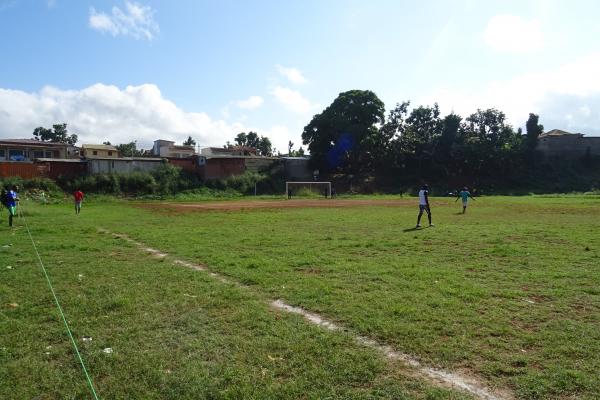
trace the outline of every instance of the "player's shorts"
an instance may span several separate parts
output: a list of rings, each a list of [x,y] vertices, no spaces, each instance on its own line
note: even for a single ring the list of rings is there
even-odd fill
[[[8,209],[10,215],[12,216],[16,216],[16,206],[9,206]]]
[[[468,201],[467,200],[463,200],[462,203],[463,207],[467,207],[467,206]]]
[[[426,205],[422,205],[420,204],[419,206],[420,212],[427,211],[425,212],[430,213],[429,207]]]
[[[76,200],[75,205],[77,208],[81,208],[82,201],[81,203],[81,201],[77,201]]]

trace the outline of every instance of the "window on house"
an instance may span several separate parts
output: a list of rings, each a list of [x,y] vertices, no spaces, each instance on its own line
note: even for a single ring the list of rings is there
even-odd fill
[[[113,152],[112,151],[108,151],[108,156],[112,156]]]
[[[4,159],[5,157],[5,151],[4,149],[0,149],[0,159]]]
[[[93,155],[97,155],[97,151],[93,151],[92,153]]]
[[[46,151],[45,154],[45,158],[52,158],[52,152],[50,151]]]
[[[22,150],[18,150],[13,149],[9,150],[9,160],[14,161],[23,161],[25,160],[27,156],[26,151]]]
[[[34,158],[44,158],[44,151],[34,151],[33,154],[34,154]]]

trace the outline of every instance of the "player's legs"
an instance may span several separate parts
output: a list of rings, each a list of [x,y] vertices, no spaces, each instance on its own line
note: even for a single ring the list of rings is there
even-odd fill
[[[427,213],[429,224],[430,226],[434,225],[432,223],[432,217],[430,208],[428,206],[425,208]]]
[[[415,226],[420,227],[420,223],[422,215],[423,215],[424,207],[420,206],[419,215],[418,213],[417,225]]]
[[[16,213],[16,207],[12,206],[13,207],[8,207],[9,219],[9,226],[12,227],[13,225],[13,217]]]

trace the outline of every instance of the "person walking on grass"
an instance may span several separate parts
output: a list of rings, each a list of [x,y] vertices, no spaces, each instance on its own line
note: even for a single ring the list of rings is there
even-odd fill
[[[77,189],[73,194],[75,205],[75,211],[77,215],[80,214],[81,209],[81,205],[84,197],[84,193],[79,189]]]
[[[466,213],[466,209],[468,204],[468,201],[469,197],[474,200],[475,200],[469,191],[467,187],[464,187],[462,191],[459,192],[455,201],[456,202],[460,198],[462,198],[463,211],[461,212],[464,214]]]
[[[420,222],[424,211],[427,213],[430,228],[433,227],[430,207],[428,195],[428,189],[429,191],[428,185],[424,184],[418,194],[419,198],[419,211],[416,228],[420,228],[421,226]]]
[[[17,204],[19,201],[17,190],[17,186],[13,186],[6,194],[6,202],[5,204],[8,210],[9,218],[9,226],[12,227],[13,225],[13,218],[17,212]]]

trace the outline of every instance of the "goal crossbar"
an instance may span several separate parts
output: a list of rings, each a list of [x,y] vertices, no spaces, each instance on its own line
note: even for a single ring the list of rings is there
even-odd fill
[[[311,189],[313,185],[318,186],[322,185],[326,186],[327,190],[326,195],[327,198],[331,198],[332,193],[331,188],[331,182],[325,181],[286,181],[286,186],[285,197],[286,195],[289,199],[292,195],[291,188],[296,185],[301,186],[307,186]]]

